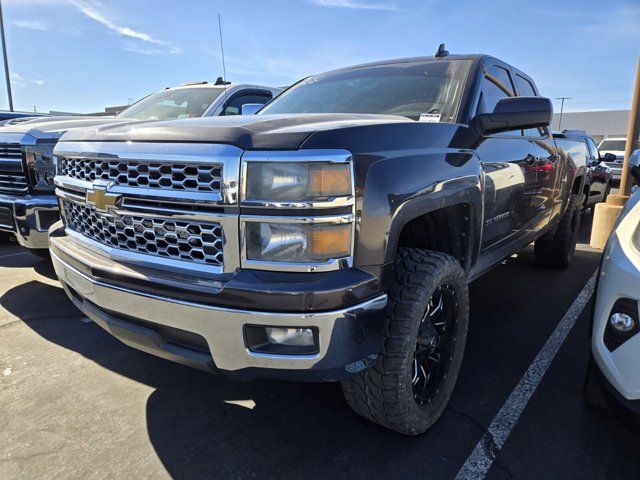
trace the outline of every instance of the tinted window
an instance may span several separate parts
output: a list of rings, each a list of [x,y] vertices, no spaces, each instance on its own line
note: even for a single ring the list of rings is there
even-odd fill
[[[460,99],[470,64],[467,60],[434,60],[429,61],[379,65],[327,73],[308,78],[294,86],[279,96],[258,114],[306,113],[340,113],[396,115],[418,120],[421,114],[431,114],[440,115],[440,122],[452,122],[456,120]]]
[[[240,115],[242,110],[242,105],[247,104],[260,104],[264,105],[272,99],[271,95],[263,94],[249,94],[245,95],[239,95],[231,99],[228,103],[226,107],[220,115]]]
[[[534,88],[530,81],[520,75],[516,74],[515,78],[518,91],[520,96],[537,96]],[[528,129],[523,131],[523,135],[531,137],[537,137],[544,136],[545,132],[544,129],[532,128],[534,129]]]
[[[521,76],[516,74],[516,82],[520,96],[537,96],[537,95],[533,86],[528,80]]]
[[[480,102],[478,106],[478,113],[491,113],[500,99],[515,96],[514,89],[509,72],[505,69],[501,67],[491,65],[484,67],[484,77],[482,85]]]
[[[598,149],[595,144],[592,138],[587,136],[586,141],[590,151],[590,157],[594,159],[599,159],[599,154]]]
[[[609,150],[616,151],[624,151],[626,148],[626,140],[612,140],[604,139],[600,144],[598,149],[607,151]]]
[[[182,118],[201,117],[215,99],[223,92],[223,88],[213,88],[180,88],[164,90],[144,98],[121,113],[116,117],[144,120],[164,120]]]

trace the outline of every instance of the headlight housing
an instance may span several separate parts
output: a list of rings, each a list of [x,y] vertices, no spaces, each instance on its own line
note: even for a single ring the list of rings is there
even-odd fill
[[[348,196],[351,192],[351,177],[349,164],[332,164],[312,162],[308,163],[280,162],[252,162],[247,164],[246,173],[246,181],[245,200],[256,202],[310,202]]]
[[[355,193],[352,158],[350,152],[343,150],[320,150],[310,149],[284,152],[248,152],[243,156],[241,202],[242,266],[246,268],[289,271],[304,271],[308,272],[333,270],[352,265],[355,225]],[[295,213],[295,211],[304,211],[304,216]]]
[[[343,258],[350,256],[352,244],[352,231],[351,218],[341,219],[346,223],[338,223],[342,220],[329,219],[322,223],[288,223],[266,221],[252,222],[246,222],[246,260],[269,262],[310,263],[325,263],[331,260]]]
[[[53,152],[55,144],[50,143],[24,146],[25,152],[27,169],[31,183],[33,189],[39,191],[53,191],[55,187],[53,181],[56,174],[56,161]]]

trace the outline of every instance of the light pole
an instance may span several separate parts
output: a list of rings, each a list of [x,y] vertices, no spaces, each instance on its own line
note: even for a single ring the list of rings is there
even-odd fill
[[[561,106],[559,122],[558,130],[561,130],[561,126],[563,113],[563,109],[565,100],[571,99],[571,97],[556,97],[556,100],[561,100]]]
[[[6,83],[8,98],[9,106],[9,110],[13,112],[14,111],[9,70],[7,54],[6,43],[2,10],[2,5],[0,0],[0,34],[2,41],[2,48],[4,64]]]

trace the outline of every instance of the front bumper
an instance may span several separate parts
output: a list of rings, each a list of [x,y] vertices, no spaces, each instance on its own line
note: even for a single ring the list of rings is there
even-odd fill
[[[48,249],[48,228],[59,219],[59,208],[56,196],[52,194],[34,195],[20,195],[0,194],[0,231],[14,233],[21,246],[34,249]]]
[[[272,378],[307,381],[330,381],[341,380],[370,366],[380,351],[387,295],[378,295],[354,305],[327,311],[307,311],[295,312],[261,311],[238,306],[234,308],[194,302],[190,300],[156,294],[148,289],[142,290],[134,278],[150,278],[138,269],[114,261],[89,250],[75,247],[66,236],[51,235],[51,254],[54,267],[63,287],[75,305],[99,325],[128,345],[164,358],[204,370],[224,373],[241,379]],[[315,327],[318,332],[318,353],[313,355],[294,355],[252,353],[245,344],[244,325],[254,325],[301,327]],[[289,294],[279,291],[272,294],[285,301]],[[236,299],[239,305],[243,303],[241,297]]]
[[[632,210],[621,215],[619,223],[613,232],[605,249],[594,302],[592,336],[592,352],[598,367],[610,385],[624,398],[629,401],[640,401],[640,334],[634,335],[612,351],[607,348],[604,341],[605,330],[614,304],[620,299],[630,299],[640,303],[640,253],[632,243],[633,234],[638,224],[638,213],[640,213],[640,202],[636,202]],[[632,207],[631,200],[627,208]]]

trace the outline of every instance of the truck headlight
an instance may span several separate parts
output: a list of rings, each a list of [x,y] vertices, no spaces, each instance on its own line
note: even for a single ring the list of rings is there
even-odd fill
[[[246,256],[248,260],[297,263],[323,263],[333,259],[337,259],[350,256],[352,243],[352,223],[321,223],[317,224],[295,223],[261,222],[246,222]]]
[[[53,191],[55,187],[53,181],[56,174],[56,161],[53,152],[55,144],[46,144],[42,145],[30,145],[25,147],[26,161],[28,173],[34,190],[43,191]]]
[[[302,162],[250,162],[246,164],[245,177],[246,186],[244,194],[244,202],[260,202],[264,203],[273,202],[285,203],[290,202],[309,202],[325,200],[337,197],[344,197],[352,194],[351,167],[349,163]]]

